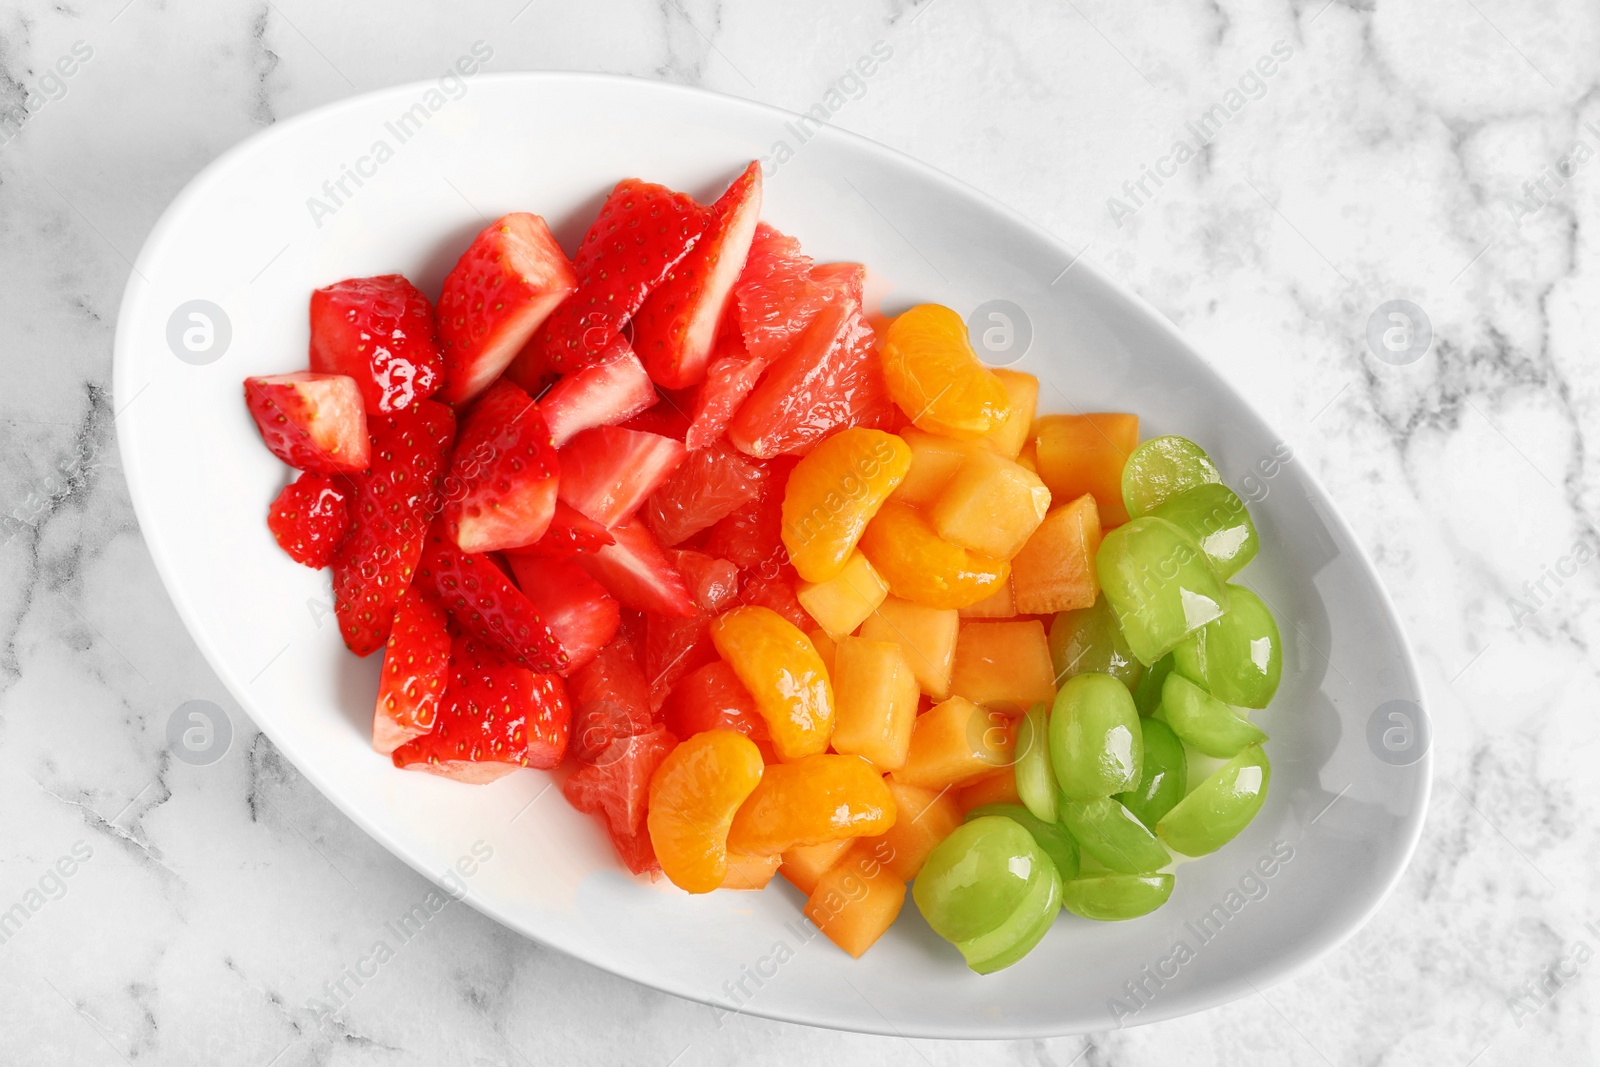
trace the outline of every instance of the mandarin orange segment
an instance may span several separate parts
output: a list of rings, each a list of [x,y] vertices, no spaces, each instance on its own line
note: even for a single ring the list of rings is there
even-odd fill
[[[764,888],[778,872],[783,858],[779,855],[755,857],[729,853],[727,861],[726,873],[718,888],[740,890],[759,890]]]
[[[755,700],[756,706],[767,724],[773,747],[781,761],[791,761],[825,751],[834,725],[834,698],[826,666],[809,638],[793,624],[768,607],[742,606],[724,613],[711,626],[712,639],[719,655],[728,663]]]
[[[651,777],[647,823],[652,847],[664,873],[676,885],[691,893],[705,893],[721,887],[729,874],[727,838],[736,813],[762,779],[764,766],[758,747],[741,733],[719,729],[699,733],[675,747]]]
[[[1010,403],[1005,384],[978,359],[970,344],[966,324],[955,311],[940,305],[923,303],[901,314],[889,326],[881,352],[884,377],[890,396],[919,429],[967,440],[982,438],[1005,424],[1010,414]]]
[[[940,538],[927,517],[917,509],[893,500],[884,503],[860,540],[861,549],[896,596],[932,608],[957,609],[974,604],[994,594],[1010,575],[1010,563],[964,549]]]
[[[831,436],[798,462],[788,478],[783,499],[781,536],[794,567],[808,583],[827,582],[844,568],[864,529],[884,501],[905,477],[911,462],[910,448],[899,437],[879,430],[854,427]]]
[[[879,835],[891,827],[897,815],[893,800],[880,774],[866,761],[853,756],[818,753],[793,763],[771,765],[734,817],[727,838],[729,849],[747,855],[768,855],[841,838]]]

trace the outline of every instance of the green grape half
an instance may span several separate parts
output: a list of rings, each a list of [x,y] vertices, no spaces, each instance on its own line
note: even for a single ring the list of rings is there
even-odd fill
[[[1106,674],[1081,674],[1067,680],[1058,691],[1049,719],[1050,762],[1061,791],[1069,798],[1082,800],[1108,796],[1131,788],[1138,779],[1142,762],[1142,741],[1137,710],[1128,689],[1116,679]]]
[[[1054,617],[1049,632],[1049,646],[1058,686],[1067,678],[1084,673],[1103,673],[1118,678],[1132,690],[1137,686],[1144,672],[1144,667],[1134,656],[1108,603],[1102,594],[1090,607],[1060,612]]]
[[[1072,835],[1057,822],[1047,822],[1038,818],[1022,805],[1007,803],[993,803],[978,806],[967,813],[967,820],[989,816],[999,816],[1009,818],[1026,828],[1049,857],[1064,881],[1078,877],[1081,861],[1079,847]]]
[[[1063,887],[1063,907],[1084,918],[1102,921],[1120,921],[1146,915],[1165,904],[1171,895],[1175,881],[1171,873],[1143,874],[1100,873],[1066,883]]]
[[[1109,870],[1124,873],[1149,873],[1165,867],[1171,860],[1170,855],[1150,829],[1117,800],[1108,797],[1084,802],[1063,800],[1061,807],[1061,822],[1072,834],[1084,851]]]
[[[1244,749],[1202,782],[1157,823],[1158,836],[1172,849],[1187,856],[1200,856],[1214,851],[1233,839],[1254,817],[1264,802],[1270,780],[1270,764],[1261,746],[1253,745]]]
[[[1181,674],[1175,673],[1166,678],[1160,715],[1182,741],[1203,754],[1217,758],[1230,758],[1249,745],[1265,742],[1268,738],[1262,730],[1249,720],[1240,716],[1230,707]]]
[[[1215,698],[1227,704],[1256,709],[1267,707],[1279,686],[1282,666],[1282,639],[1271,612],[1257,594],[1243,586],[1227,585],[1228,609],[1226,614],[1208,623],[1173,649],[1175,671],[1204,687]]]
[[[1013,768],[1018,795],[1026,809],[1039,819],[1053,824],[1057,819],[1059,790],[1051,764],[1048,725],[1051,705],[1039,701],[1030,708],[1019,722],[1015,748],[1016,756]]]
[[[1221,481],[1217,468],[1200,446],[1182,436],[1168,435],[1147,440],[1135,448],[1124,465],[1122,476],[1122,492],[1125,506],[1131,518],[1143,515],[1170,498],[1197,486]]]
[[[1146,826],[1153,829],[1159,821],[1187,792],[1187,757],[1182,743],[1167,722],[1152,718],[1144,718],[1140,720],[1143,742],[1143,758],[1140,779],[1132,790],[1116,795],[1117,799]]]
[[[1051,867],[1047,856],[1024,827],[1008,818],[984,817],[964,823],[932,850],[913,883],[913,897],[925,919],[938,935],[952,942],[965,941],[991,931],[1003,923],[1020,905],[1040,867]]]
[[[1174,524],[1152,515],[1131,520],[1106,534],[1096,555],[1096,568],[1101,588],[1135,657],[1146,666],[1154,663],[1194,632],[1223,615],[1229,609],[1229,588],[1214,572],[1208,559],[1191,537]]]
[[[1166,678],[1173,670],[1173,656],[1169,653],[1147,669],[1141,678],[1135,691],[1135,703],[1140,716],[1149,716],[1154,714],[1160,706],[1163,685]]]
[[[1210,483],[1194,487],[1166,500],[1151,510],[1150,514],[1170,521],[1192,537],[1207,557],[1218,576],[1225,579],[1235,574],[1254,558],[1259,548],[1259,539],[1246,505],[1230,488],[1220,483]]]
[[[997,927],[981,935],[955,943],[971,970],[981,974],[989,974],[1014,964],[1030,952],[1046,934],[1060,912],[1063,881],[1050,863],[1040,864],[1038,875],[1030,882],[1027,893],[1010,915]]]

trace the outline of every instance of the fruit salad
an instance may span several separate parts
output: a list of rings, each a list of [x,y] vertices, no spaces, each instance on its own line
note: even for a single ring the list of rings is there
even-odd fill
[[[1037,378],[980,362],[957,310],[923,302],[887,318],[866,304],[862,264],[813,262],[795,239],[761,220],[761,170],[753,163],[711,204],[632,177],[616,184],[570,258],[541,217],[520,211],[494,221],[465,247],[434,300],[399,274],[336,281],[311,293],[308,369],[246,379],[245,401],[269,450],[299,472],[268,508],[268,528],[293,561],[330,572],[340,635],[354,655],[382,654],[371,745],[396,766],[478,786],[530,767],[558,772],[566,799],[608,837],[620,866],[690,893],[761,890],[780,877],[804,897],[803,912],[842,951],[859,958],[891,927],[910,895],[930,927],[980,974],[1012,965],[1043,939],[1063,909],[1090,921],[1130,920],[1161,907],[1173,892],[1175,862],[1225,846],[1261,808],[1270,778],[1266,735],[1250,718],[1275,696],[1282,643],[1269,607],[1234,578],[1260,548],[1250,514],[1197,443],[1172,435],[1142,441],[1136,413],[1039,414]]]

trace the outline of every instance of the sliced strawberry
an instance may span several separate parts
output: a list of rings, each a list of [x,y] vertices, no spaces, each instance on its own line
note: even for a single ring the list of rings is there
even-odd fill
[[[437,521],[428,533],[417,571],[417,579],[424,590],[435,596],[464,631],[475,636],[519,667],[549,673],[564,671],[568,664],[567,654],[532,602],[505,576],[488,555],[462,553]]]
[[[555,444],[558,449],[579,432],[599,426],[614,426],[625,422],[654,405],[658,399],[654,386],[640,361],[624,338],[617,337],[600,361],[570,373],[556,382],[538,402]]]
[[[401,596],[386,646],[373,723],[373,747],[378,753],[388,754],[410,739],[432,730],[441,700],[449,680],[451,642],[445,611],[413,586]]]
[[[614,538],[605,527],[558,500],[546,533],[535,544],[511,551],[507,555],[530,554],[557,557],[568,557],[597,550],[614,542]]]
[[[753,697],[726,661],[718,659],[686,674],[673,688],[663,707],[662,725],[683,741],[705,730],[724,729],[742,733],[770,752],[769,730],[758,710]]]
[[[493,649],[471,634],[461,633],[451,643],[449,681],[432,731],[401,744],[391,755],[396,767],[429,772],[473,784],[485,784],[525,766],[548,768],[558,765],[566,749],[570,715],[563,683],[552,675],[538,675],[507,662]]]
[[[801,252],[798,241],[763,223],[757,229],[746,264],[735,288],[739,324],[743,342],[749,355],[767,365],[785,354],[805,328],[834,296],[826,282],[813,277],[813,262]]]
[[[428,528],[440,503],[439,487],[455,432],[454,412],[446,406],[428,399],[390,416],[374,415],[369,421],[372,461],[371,469],[342,479],[349,489],[352,526],[333,564],[334,606],[344,641],[360,657],[382,647],[389,635],[396,604],[413,579]]]
[[[332,562],[349,528],[348,486],[322,474],[303,474],[282,490],[269,508],[268,525],[280,547],[295,561],[315,569],[325,568]]]
[[[681,462],[686,454],[683,444],[669,437],[604,425],[578,434],[559,452],[561,471],[559,498],[579,512],[609,528],[628,519]]]
[[[550,313],[578,287],[571,265],[540,216],[522,212],[505,215],[480,233],[445,278],[436,316],[446,371],[440,398],[457,405],[473,398],[497,378]]]
[[[610,530],[616,543],[574,558],[622,604],[642,611],[681,617],[693,615],[696,610],[683,578],[656,542],[643,522],[636,519]]]
[[[333,474],[365,470],[371,461],[367,422],[357,382],[349,376],[296,372],[282,375],[250,377],[244,381],[245,402],[266,445],[273,454],[292,467],[312,473]]]
[[[781,510],[782,500],[789,475],[797,461],[789,457],[780,457],[767,463],[765,484],[758,498],[742,506],[711,526],[700,547],[710,555],[730,560],[743,570],[755,567],[782,549],[781,534]]]
[[[620,620],[619,604],[581,566],[569,559],[523,554],[506,556],[518,586],[532,603],[566,653],[569,663],[562,673],[567,674],[589,663],[616,634]]]
[[[760,494],[766,472],[761,465],[728,445],[724,439],[689,455],[648,499],[645,512],[652,530],[663,545],[676,545],[728,515]]]
[[[595,762],[614,738],[645,732],[653,726],[648,686],[632,634],[619,633],[589,664],[569,675],[569,692],[574,711],[572,751],[581,762]]]
[[[658,390],[659,402],[622,424],[622,428],[664,436],[683,442],[690,427],[689,409],[692,402],[690,395],[692,391],[670,392]]]
[[[443,381],[444,363],[435,334],[433,307],[423,293],[399,274],[347,280],[314,291],[310,301],[310,369],[314,372],[349,376],[357,383],[368,413],[393,413],[433,394]]]
[[[658,185],[631,178],[618,182],[584,237],[573,262],[579,287],[573,297],[556,310],[535,339],[544,364],[557,371],[570,371],[598,360],[625,323],[695,243],[705,228],[709,214],[689,197]]]
[[[539,407],[517,386],[502,379],[494,383],[471,408],[462,424],[445,489],[442,520],[463,552],[485,552],[524,547],[541,539],[550,524],[556,502],[558,461]]]
[[[699,241],[650,295],[634,317],[634,346],[656,383],[674,389],[695,385],[703,378],[725,307],[746,261],[758,220],[762,190],[760,164],[753,161],[712,207],[712,217]]]
[[[648,732],[614,739],[595,763],[579,766],[563,784],[563,793],[575,809],[604,818],[615,833],[632,835],[643,827],[648,805],[650,778],[678,742],[673,735],[661,727],[655,727]]]

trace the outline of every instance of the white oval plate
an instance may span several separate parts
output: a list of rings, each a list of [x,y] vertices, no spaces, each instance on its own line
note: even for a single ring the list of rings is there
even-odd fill
[[[1391,711],[1418,716],[1419,676],[1380,580],[1323,491],[1283,442],[1156,312],[1085,265],[1062,243],[969,188],[892,150],[828,127],[800,142],[793,115],[749,102],[659,83],[589,74],[476,75],[457,99],[434,83],[365,94],[269,128],[215,161],[178,196],[147,240],[125,294],[116,334],[115,381],[122,460],[144,535],[174,602],[210,664],[263,731],[344,812],[411,866],[439,882],[466,856],[473,874],[452,876],[471,904],[514,930],[613,972],[678,995],[773,1018],[876,1033],[975,1038],[1054,1035],[1164,1019],[1215,1005],[1276,980],[1342,941],[1376,908],[1405,867],[1423,825],[1431,771],[1425,745]],[[1261,715],[1275,771],[1267,804],[1249,829],[1218,854],[1182,866],[1171,903],[1142,921],[1099,925],[1065,914],[1039,948],[1012,969],[980,979],[907,907],[893,930],[859,962],[848,959],[801,919],[799,895],[780,879],[763,892],[692,896],[625,876],[596,824],[567,805],[546,774],[530,770],[481,788],[396,770],[368,747],[379,657],[351,658],[331,621],[328,579],[286,559],[265,528],[266,507],[290,473],[263,448],[242,403],[242,378],[305,367],[309,291],[341,278],[401,271],[432,295],[468,239],[489,220],[513,209],[543,213],[570,250],[614,181],[632,174],[711,197],[750,159],[770,159],[763,215],[820,260],[856,259],[893,284],[886,308],[932,299],[968,312],[995,297],[1025,308],[1033,338],[1018,366],[1042,378],[1041,410],[1129,410],[1141,415],[1145,435],[1178,431],[1203,443],[1254,510],[1263,550],[1242,577],[1276,609],[1287,642],[1283,687]],[[210,341],[189,302],[210,301],[228,321],[226,349],[217,315]]]

